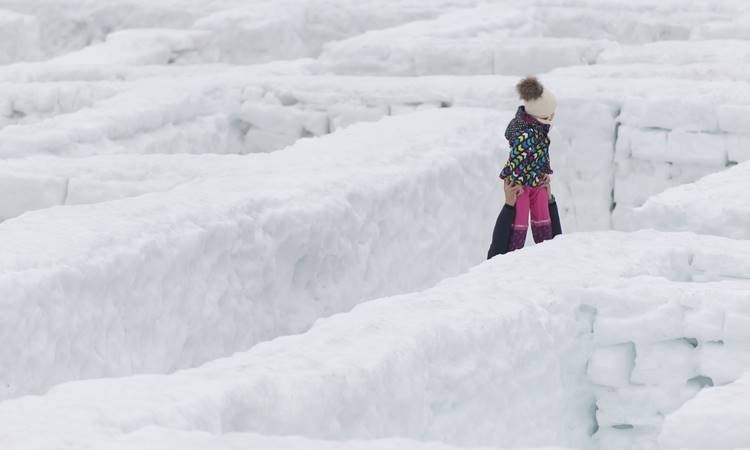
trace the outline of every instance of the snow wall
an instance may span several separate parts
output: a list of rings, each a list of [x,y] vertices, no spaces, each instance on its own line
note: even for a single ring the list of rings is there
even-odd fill
[[[633,99],[625,102],[619,118],[620,126],[616,145],[615,164],[614,198],[616,205],[613,215],[613,225],[619,229],[634,229],[633,217],[634,209],[644,204],[648,198],[671,187],[689,183],[705,176],[750,159],[750,120],[748,116],[750,105],[715,105],[694,100],[662,99],[655,100]]]
[[[28,120],[0,128],[0,154],[10,159],[0,162],[0,181],[13,201],[4,202],[0,218],[7,219],[26,211],[59,204],[87,203],[131,196],[213,173],[215,162],[203,170],[195,158],[184,157],[184,153],[258,153],[278,151],[303,138],[323,135],[359,122],[423,110],[464,106],[511,110],[517,103],[513,89],[516,77],[477,77],[470,82],[452,77],[388,78],[275,77],[269,78],[242,71],[238,74],[208,78],[197,75],[178,81],[140,80],[121,85],[88,83],[54,89],[44,82],[47,91],[28,107]],[[575,78],[552,76],[543,80],[560,92],[558,117],[552,133],[552,162],[557,174],[554,181],[564,228],[568,231],[633,229],[632,212],[649,197],[670,187],[687,183],[750,158],[750,140],[747,105],[730,103],[742,86],[695,82],[669,83],[658,80],[593,80],[585,87]],[[50,108],[79,91],[96,106],[73,105],[70,112],[49,119]],[[136,174],[151,173],[164,175],[162,185],[146,177],[138,188]],[[41,162],[26,157],[51,154],[63,156],[66,160]],[[87,157],[126,152],[135,154],[131,161],[120,154],[108,164],[106,158]],[[113,180],[130,180],[119,185],[92,174],[105,168]],[[174,158],[142,158],[140,154],[171,153]],[[683,96],[684,89],[693,89],[691,96]],[[503,130],[504,122],[491,125]]]
[[[3,9],[0,4],[0,64],[6,64],[21,60],[33,60],[41,57],[40,44],[40,36],[41,32],[39,22],[35,17]]]
[[[720,235],[736,239],[750,239],[750,212],[747,207],[750,203],[750,192],[747,187],[750,176],[750,160],[722,172],[709,175],[695,182],[675,187],[649,198],[643,206],[634,210],[633,222],[635,227],[675,231],[693,231],[704,234]]]
[[[679,409],[702,389],[732,383],[750,368],[750,352],[747,348],[747,325],[750,315],[747,301],[750,296],[747,257],[735,268],[716,261],[728,258],[733,264],[737,259],[718,253],[698,256],[688,255],[689,273],[680,273],[676,283],[658,279],[638,279],[625,281],[611,287],[586,289],[577,294],[582,302],[593,307],[595,349],[588,363],[587,372],[595,387],[598,431],[595,437],[601,448],[655,448],[665,417]],[[726,240],[727,248],[736,241]]]
[[[498,147],[500,130],[492,124],[509,120],[510,113],[455,109],[387,119],[377,124],[361,124],[325,138],[306,140],[283,152],[234,158],[234,172],[215,172],[167,190],[114,201],[31,212],[0,224],[4,237],[0,259],[1,336],[0,368],[4,398],[40,391],[66,380],[150,372],[167,372],[228,354],[276,336],[303,331],[316,319],[379,296],[423,288],[483,261],[489,244],[486,224],[494,223],[502,193],[496,171],[502,157]]]
[[[117,0],[104,3],[76,0],[30,2],[22,0],[0,0],[0,6],[17,12],[0,12],[0,21],[12,23],[22,20],[32,22],[7,41],[16,43],[30,41],[29,45],[13,51],[11,62],[67,54],[87,54],[107,60],[120,57],[113,52],[142,56],[128,59],[128,63],[154,63],[167,64],[215,61],[250,64],[276,60],[316,56],[325,43],[365,32],[370,29],[384,28],[415,20],[428,19],[458,8],[466,8],[483,2],[479,0],[435,0],[403,1],[386,4],[370,1],[312,0],[257,0],[249,4],[245,0],[158,2],[139,0]],[[130,29],[156,31],[137,34],[129,33]],[[194,41],[188,37],[197,33],[204,36]]]
[[[317,322],[308,332],[258,344],[249,351],[169,375],[148,375],[73,382],[59,385],[43,396],[29,396],[0,403],[0,440],[4,448],[30,450],[54,448],[81,448],[104,439],[115,439],[149,426],[222,433],[255,432],[326,439],[363,439],[397,437],[443,441],[450,444],[506,447],[560,445],[585,448],[592,432],[603,448],[622,448],[634,442],[647,446],[656,444],[663,415],[676,410],[699,391],[731,382],[750,366],[740,346],[747,341],[747,296],[750,247],[747,242],[696,234],[647,231],[629,233],[609,232],[565,235],[517,254],[495,259],[425,291],[372,301]],[[544,288],[529,291],[525,286],[545,273]]]
[[[633,226],[671,231],[689,231],[732,238],[724,249],[712,248],[708,242],[702,255],[687,249],[689,270],[674,272],[671,284],[655,278],[626,280],[613,289],[593,289],[579,296],[593,308],[596,348],[587,366],[588,377],[596,384],[598,432],[595,436],[601,448],[732,449],[750,446],[750,435],[747,431],[743,399],[750,399],[747,381],[750,370],[750,306],[750,269],[745,245],[750,235],[746,226],[750,221],[747,209],[750,199],[746,187],[750,162],[744,162],[727,170],[707,176],[695,182],[673,187],[648,199],[644,206],[634,209]]]

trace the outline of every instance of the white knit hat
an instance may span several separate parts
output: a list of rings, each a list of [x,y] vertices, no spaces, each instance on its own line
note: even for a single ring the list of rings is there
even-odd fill
[[[526,112],[534,117],[541,122],[546,124],[550,124],[557,105],[556,97],[547,89],[534,77],[526,77],[517,84],[517,90],[523,102]]]

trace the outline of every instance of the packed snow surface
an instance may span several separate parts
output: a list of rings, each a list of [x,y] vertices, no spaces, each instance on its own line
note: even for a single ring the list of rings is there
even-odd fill
[[[146,372],[166,372],[229,354],[274,336],[302,331],[317,318],[346,309],[360,301],[388,294],[423,288],[480,262],[487,246],[484,224],[493,222],[500,192],[496,171],[502,160],[498,146],[500,131],[494,124],[512,116],[491,111],[450,109],[397,117],[375,124],[361,124],[324,138],[305,140],[282,152],[207,160],[214,165],[194,170],[193,178],[174,187],[121,200],[36,211],[0,224],[3,237],[0,288],[3,301],[2,332],[4,345],[0,361],[4,378],[3,397],[39,392],[59,381]]]
[[[317,323],[308,332],[256,345],[252,350],[170,375],[140,375],[126,378],[82,381],[59,385],[43,396],[31,396],[0,403],[0,441],[4,448],[42,449],[59,442],[58,448],[100,448],[105,442],[150,425],[185,430],[197,429],[213,433],[246,432],[307,436],[318,439],[362,439],[398,436],[468,445],[490,445],[504,447],[557,445],[582,446],[594,428],[594,402],[602,439],[628,425],[632,440],[651,430],[654,441],[653,424],[701,389],[694,381],[701,367],[722,355],[701,355],[704,341],[721,341],[730,348],[743,342],[738,326],[750,317],[746,304],[750,283],[738,279],[750,269],[750,242],[684,233],[639,232],[635,233],[603,232],[565,236],[526,251],[494,260],[426,291],[372,301]],[[545,277],[544,289],[528,291],[523,288],[541,272]],[[709,329],[701,319],[718,315],[727,317]],[[616,357],[617,346],[637,347]],[[663,398],[666,387],[676,390],[675,398]],[[684,339],[697,336],[697,348]],[[671,346],[684,346],[686,353],[676,352]],[[715,292],[722,292],[722,302],[716,303]],[[652,423],[638,422],[652,414]]]
[[[574,448],[584,450],[653,450],[750,448],[747,411],[750,364],[750,197],[750,3],[739,0],[528,0],[522,4],[505,0],[0,0],[0,353],[0,449],[306,449]],[[559,101],[551,136],[552,185],[565,235],[481,265],[504,197],[497,175],[508,153],[503,129],[519,104],[514,84],[526,74],[536,74]]]
[[[636,211],[635,218],[636,226],[643,228],[654,228],[666,230],[691,230],[707,234],[721,235],[737,239],[750,239],[750,189],[750,162],[745,162],[722,172],[707,176],[696,182],[672,188],[648,199],[645,204]]]
[[[203,432],[189,432],[152,427],[133,433],[122,439],[101,447],[102,450],[163,450],[167,448],[179,448],[183,450],[241,450],[252,448],[271,450],[401,450],[405,449],[416,450],[454,450],[464,449],[468,447],[456,447],[437,442],[427,442],[404,439],[383,439],[352,441],[329,441],[295,437],[273,437],[250,433],[228,433],[219,435]],[[555,447],[527,449],[519,448],[515,450],[568,450]],[[488,447],[470,447],[469,450],[492,450]]]
[[[750,420],[750,412],[747,407],[750,397],[750,373],[746,373],[743,377],[731,384],[702,392],[677,412],[666,419],[659,443],[668,448],[690,448],[733,449],[747,447],[750,440],[750,431],[746,425]]]

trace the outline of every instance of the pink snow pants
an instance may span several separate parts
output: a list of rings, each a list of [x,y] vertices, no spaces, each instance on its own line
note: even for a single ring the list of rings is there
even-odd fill
[[[523,193],[518,196],[515,207],[516,212],[511,234],[509,249],[511,251],[523,248],[526,238],[529,221],[529,214],[531,217],[531,225],[533,238],[536,244],[553,238],[553,234],[549,210],[549,203],[546,189],[542,187],[532,187],[524,186]]]

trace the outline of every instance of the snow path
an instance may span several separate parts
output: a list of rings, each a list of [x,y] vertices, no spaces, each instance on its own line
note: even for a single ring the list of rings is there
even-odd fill
[[[38,391],[65,380],[148,372],[166,372],[237,351],[278,335],[302,331],[319,317],[349,308],[358,302],[383,295],[423,288],[482,261],[488,245],[486,224],[495,220],[500,189],[496,171],[502,161],[498,124],[511,116],[490,111],[453,109],[392,118],[376,124],[356,126],[325,138],[306,140],[285,151],[269,155],[235,159],[235,170],[199,178],[165,192],[104,203],[41,210],[0,224],[3,240],[0,252],[0,288],[3,349],[0,353],[0,371],[4,376],[4,398]]]
[[[750,271],[750,242],[690,234],[647,232],[631,233],[607,232],[570,235],[487,263],[425,291],[367,302],[349,312],[318,321],[308,332],[259,344],[249,351],[169,375],[140,375],[126,378],[80,381],[59,385],[43,396],[30,396],[0,403],[0,443],[4,448],[32,450],[49,448],[50,443],[64,443],[54,448],[101,448],[104,442],[149,426],[220,433],[245,431],[335,439],[402,437],[467,445],[523,446],[584,444],[593,425],[594,383],[616,387],[607,376],[627,379],[643,370],[642,382],[658,386],[661,380],[689,391],[692,373],[676,371],[676,366],[649,366],[649,360],[636,359],[634,370],[621,365],[587,363],[588,359],[626,340],[640,347],[694,335],[685,324],[701,325],[688,315],[675,317],[672,309],[684,304],[699,315],[714,309],[731,311],[747,321],[750,311],[738,309],[750,285],[737,279]],[[543,288],[528,292],[522,288],[540,273],[546,274]],[[645,319],[654,326],[633,328],[629,321]],[[718,329],[718,336],[731,345],[733,337]],[[716,291],[725,295],[719,306],[713,301]],[[685,292],[684,300],[672,297],[676,288]],[[665,354],[656,352],[653,357],[658,362]],[[650,393],[657,400],[662,387]]]

